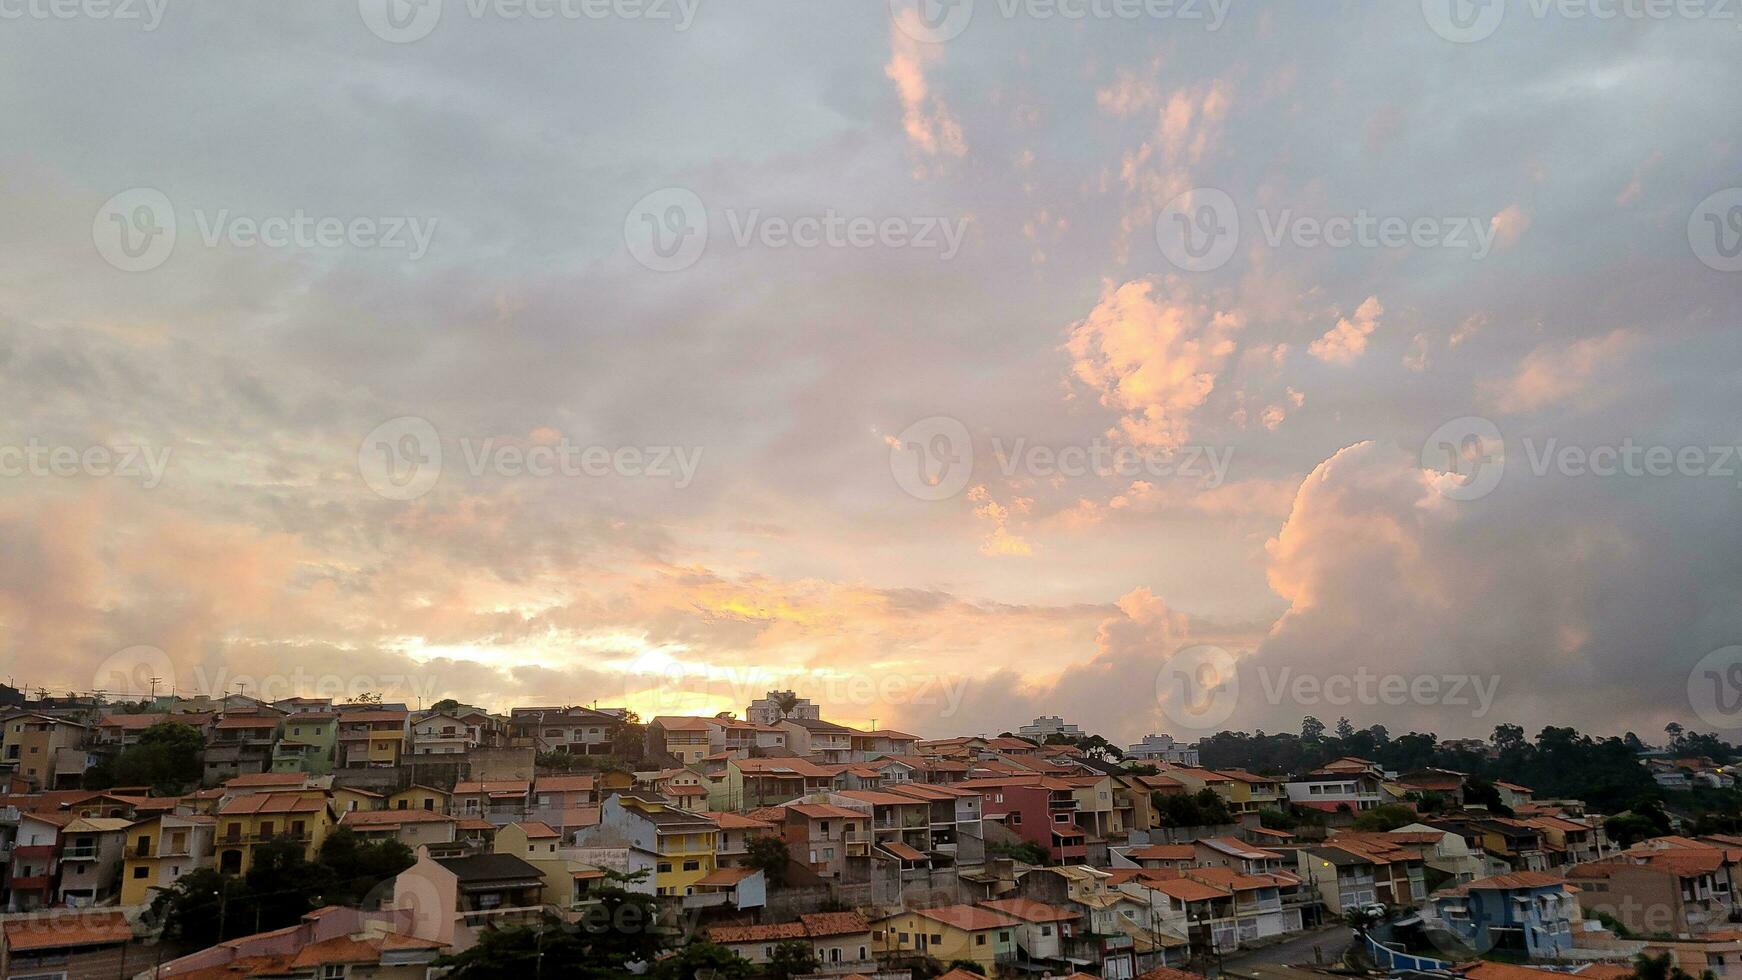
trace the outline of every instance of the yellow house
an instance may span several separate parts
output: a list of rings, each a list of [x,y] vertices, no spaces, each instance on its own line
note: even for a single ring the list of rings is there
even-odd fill
[[[994,970],[1014,961],[1017,949],[1016,937],[1021,921],[990,909],[967,905],[954,905],[937,908],[909,910],[875,922],[871,935],[874,948],[879,954],[894,955],[919,953],[946,963],[956,960],[970,960],[981,966],[987,976],[994,975]]]
[[[361,811],[365,812],[381,809],[384,803],[384,798],[381,794],[353,787],[334,786],[331,791],[333,807],[336,812],[341,815],[348,812]]]
[[[1220,774],[1231,779],[1229,800],[1235,813],[1253,813],[1266,808],[1282,808],[1287,795],[1280,780],[1261,776],[1237,769],[1223,769]]]
[[[156,890],[167,889],[188,872],[211,864],[216,821],[209,815],[161,814],[136,823],[127,829],[121,884],[121,905],[134,906],[150,903]]]
[[[580,846],[626,847],[643,852],[653,852],[655,859],[654,893],[661,896],[681,896],[692,894],[696,883],[716,870],[719,825],[709,817],[680,809],[661,799],[647,795],[620,793],[607,798],[601,807],[599,823],[576,832],[576,841]]]
[[[215,842],[217,871],[227,874],[244,874],[251,866],[255,849],[259,846],[288,836],[303,844],[304,857],[312,860],[334,824],[332,809],[324,795],[307,790],[277,793],[260,793],[232,799],[218,809]]]
[[[712,730],[708,719],[678,716],[659,716],[648,727],[648,738],[653,750],[670,755],[685,764],[697,762],[710,753],[710,734]]]
[[[553,903],[577,903],[583,899],[592,883],[604,875],[599,869],[573,858],[563,845],[560,833],[542,822],[528,821],[509,824],[497,830],[492,847],[493,852],[520,858],[538,869],[544,882],[546,900]]]
[[[440,789],[419,784],[415,784],[407,788],[386,797],[386,808],[401,810],[421,810],[438,813],[449,813],[451,794]]]

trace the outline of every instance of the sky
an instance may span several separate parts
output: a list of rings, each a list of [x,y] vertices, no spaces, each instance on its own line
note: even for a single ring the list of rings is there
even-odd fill
[[[769,688],[794,688],[838,721],[936,736],[1007,731],[1044,712],[1115,739],[1298,727],[1302,716],[1478,737],[1504,722],[1655,735],[1669,720],[1733,735],[1742,729],[1742,343],[1742,19],[1716,6],[1137,0],[395,0],[0,0],[0,679],[56,691],[300,694],[631,707],[643,716],[738,711]]]

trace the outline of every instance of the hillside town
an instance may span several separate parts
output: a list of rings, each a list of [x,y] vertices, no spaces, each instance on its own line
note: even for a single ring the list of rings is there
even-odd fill
[[[737,714],[641,717],[623,707],[522,706],[500,713],[450,700],[422,709],[370,700],[159,697],[121,705],[77,696],[29,699],[9,689],[0,742],[0,978],[425,978],[589,969],[670,976],[873,978],[1066,977],[1179,980],[1193,976],[1438,975],[1507,980],[1568,974],[1614,980],[1643,966],[1742,978],[1742,837],[1723,815],[1641,800],[1627,812],[1600,809],[1614,793],[1603,784],[1588,801],[1445,766],[1400,770],[1355,754],[1321,759],[1299,772],[1267,772],[1220,763],[1229,743],[1272,738],[1227,734],[1189,744],[1157,732],[1121,748],[1054,715],[1002,734],[933,738],[834,723],[795,691],[770,691]],[[1734,788],[1723,763],[1674,751],[1708,746],[1676,730],[1670,749],[1632,748],[1633,779],[1669,795]],[[1531,747],[1501,725],[1494,740],[1449,739],[1432,747],[1477,769],[1529,752],[1550,752],[1551,728]],[[1371,743],[1390,753],[1410,745],[1341,723],[1335,736],[1310,718],[1301,736],[1280,736],[1291,751]],[[647,920],[625,928],[623,909],[642,910]]]

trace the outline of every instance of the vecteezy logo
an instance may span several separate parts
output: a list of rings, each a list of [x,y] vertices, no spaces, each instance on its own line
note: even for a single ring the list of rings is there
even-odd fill
[[[393,419],[379,425],[364,438],[358,450],[358,466],[365,483],[377,494],[388,499],[405,501],[420,497],[433,488],[440,476],[442,465],[442,451],[439,437],[433,425],[423,418],[407,416]]]
[[[1691,214],[1688,223],[1688,238],[1695,255],[1703,263],[1714,270],[1726,272],[1742,271],[1742,188],[1729,188],[1710,195],[1697,206]]]
[[[966,426],[958,420],[943,416],[933,416],[915,422],[890,441],[890,467],[896,483],[908,494],[920,500],[937,501],[952,498],[964,489],[973,472],[972,440]]]
[[[378,37],[391,43],[411,43],[427,37],[439,23],[443,10],[443,0],[358,0],[359,12],[366,26]]]
[[[625,219],[624,238],[630,254],[646,268],[661,272],[678,271],[692,266],[700,259],[708,240],[708,215],[700,196],[686,188],[668,187],[650,193],[636,202]]]
[[[1166,258],[1179,269],[1194,272],[1208,271],[1221,267],[1233,256],[1239,237],[1239,213],[1231,196],[1216,188],[1194,188],[1174,197],[1157,217],[1155,231],[1156,242]]]
[[[1500,26],[1505,14],[1504,0],[1421,0],[1423,15],[1431,29],[1444,39],[1457,43],[1473,43],[1491,36]]]
[[[914,40],[926,43],[942,43],[957,37],[968,27],[973,15],[974,0],[888,0],[892,19],[897,28]]]
[[[165,193],[151,188],[133,188],[113,196],[99,209],[93,221],[92,238],[97,251],[112,266],[125,272],[141,272],[157,268],[168,260],[176,244],[176,217],[171,203]]]
[[[125,700],[153,697],[160,691],[171,692],[177,690],[177,678],[174,663],[166,652],[154,646],[139,645],[125,648],[112,654],[99,664],[93,674],[92,688],[114,699]]]
[[[1175,724],[1194,729],[1207,729],[1221,725],[1231,716],[1238,702],[1239,680],[1235,658],[1225,649],[1211,645],[1195,645],[1177,651],[1159,671],[1156,682],[1156,700],[1165,717]]]
[[[1689,674],[1687,689],[1690,704],[1703,722],[1719,729],[1742,729],[1742,646],[1732,645],[1715,650],[1700,660]]]
[[[1464,501],[1479,499],[1492,492],[1500,484],[1505,468],[1504,439],[1493,421],[1479,417],[1462,417],[1448,422],[1436,429],[1423,444],[1420,454],[1421,468],[1443,474],[1434,481],[1436,490],[1449,499]]]

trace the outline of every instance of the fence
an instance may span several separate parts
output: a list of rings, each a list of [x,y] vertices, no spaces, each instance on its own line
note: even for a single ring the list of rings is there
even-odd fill
[[[1393,971],[1420,971],[1449,970],[1453,964],[1446,961],[1413,955],[1395,950],[1381,944],[1369,935],[1363,937],[1369,954],[1377,965],[1382,969]]]

